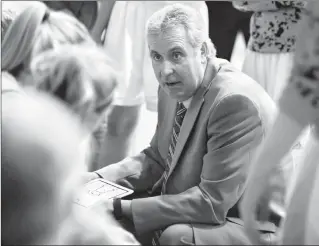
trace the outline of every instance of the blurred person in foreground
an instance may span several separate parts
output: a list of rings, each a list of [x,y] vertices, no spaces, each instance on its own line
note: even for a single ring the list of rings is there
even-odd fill
[[[29,66],[32,59],[35,56],[46,50],[54,49],[63,44],[70,44],[89,43],[93,45],[95,44],[85,26],[74,17],[63,12],[50,10],[46,5],[40,2],[32,2],[16,17],[9,27],[4,37],[1,46],[2,51],[1,70],[9,72],[15,77],[18,82],[22,81],[29,73]]]
[[[67,44],[71,45],[78,44],[86,44],[93,49],[96,45],[85,26],[74,17],[61,11],[54,11],[41,2],[32,2],[17,16],[8,29],[1,46],[2,54],[1,70],[6,71],[15,77],[19,84],[23,84],[27,81],[32,80],[30,73],[30,64],[34,57],[45,51],[54,50],[62,45]],[[105,127],[100,126],[95,129],[93,134],[96,141],[94,146],[96,154],[92,159],[91,170],[95,170],[95,166],[98,158],[99,149],[105,135]],[[100,90],[97,94],[91,95],[91,97],[96,97],[106,90]],[[79,50],[79,52],[86,53],[85,50]],[[93,72],[85,70],[89,74]],[[83,89],[80,93],[84,95]],[[68,80],[72,79],[71,75]],[[97,98],[98,101],[102,98]],[[100,95],[103,97],[106,95]],[[102,55],[97,56],[101,57]]]
[[[243,217],[248,235],[254,244],[264,244],[256,228],[257,223],[256,218],[256,213],[261,210],[266,215],[269,210],[269,199],[261,203],[261,197],[271,197],[276,190],[273,186],[273,178],[276,168],[285,154],[289,151],[294,142],[309,124],[311,127],[311,139],[306,143],[305,152],[300,165],[298,174],[289,190],[289,199],[287,208],[284,214],[285,219],[279,232],[277,240],[279,244],[290,245],[317,245],[319,242],[318,224],[319,218],[318,208],[319,198],[319,136],[319,74],[318,70],[319,58],[318,50],[319,26],[319,3],[316,1],[309,1],[305,15],[299,27],[298,37],[297,41],[293,67],[290,78],[289,83],[284,90],[282,95],[278,103],[280,111],[276,119],[272,129],[264,143],[261,151],[253,162],[251,174],[249,178],[246,191],[241,207],[241,213]]]
[[[1,12],[1,40],[3,40],[3,38],[10,25],[16,16],[14,9],[10,8],[3,8]]]
[[[158,94],[158,120],[157,129],[149,147],[136,156],[130,157],[92,173],[86,173],[85,178],[89,180],[101,177],[132,189],[137,193],[134,200],[116,200],[112,207],[107,200],[102,206],[114,212],[115,216],[123,222],[133,224],[132,230],[149,245],[146,234],[151,234],[153,244],[167,245],[186,244],[249,244],[238,209],[238,204],[245,190],[246,180],[252,159],[268,131],[276,112],[275,104],[260,85],[244,74],[236,69],[227,61],[216,57],[216,51],[210,40],[202,17],[197,10],[181,4],[173,4],[154,13],[150,18],[147,25],[147,41],[154,71],[160,86]],[[276,231],[278,221],[269,221],[258,228],[267,238]]]
[[[113,68],[110,59],[106,56],[100,47],[83,44],[77,45],[61,45],[60,47],[46,51],[33,58],[30,67],[30,78],[20,83],[25,87],[32,87],[50,94],[64,103],[75,113],[89,132],[91,133],[99,127],[102,119],[106,117],[112,106],[114,90],[117,84],[117,75]],[[88,134],[87,140],[92,141],[91,134]],[[96,170],[91,165],[90,170]],[[91,151],[96,151],[92,146]],[[88,153],[91,155],[97,153]]]
[[[85,155],[79,144],[87,134],[78,120],[65,105],[51,97],[34,91],[25,90],[19,94],[19,87],[9,86],[15,84],[12,77],[4,75],[1,80],[6,82],[6,88],[2,88],[2,120],[1,157],[2,161],[1,170],[2,189],[1,196],[2,201],[1,206],[1,245],[40,245],[54,244],[58,245],[73,244],[81,245],[94,244],[127,244],[131,245],[137,243],[133,236],[119,227],[111,216],[104,215],[103,219],[95,212],[88,210],[79,211],[73,201],[82,184],[80,173],[86,170]]]

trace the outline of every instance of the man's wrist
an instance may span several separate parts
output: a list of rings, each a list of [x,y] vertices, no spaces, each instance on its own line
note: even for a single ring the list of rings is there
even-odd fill
[[[119,198],[117,198],[113,200],[113,209],[114,217],[118,220],[122,219],[124,217],[131,219],[132,219],[132,215],[131,202],[130,200],[122,200]]]
[[[121,199],[119,198],[115,198],[113,201],[113,213],[116,220],[121,220],[123,217],[123,213]]]

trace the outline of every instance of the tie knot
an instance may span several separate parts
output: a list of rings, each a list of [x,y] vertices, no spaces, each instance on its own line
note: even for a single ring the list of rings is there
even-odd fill
[[[180,115],[186,112],[187,109],[186,108],[182,102],[178,102],[177,109],[177,115]]]
[[[182,102],[178,102],[178,108],[181,109],[185,107],[183,103]]]

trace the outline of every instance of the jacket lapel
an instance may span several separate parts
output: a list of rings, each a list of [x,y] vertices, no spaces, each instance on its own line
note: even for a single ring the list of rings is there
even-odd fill
[[[192,130],[196,121],[198,115],[204,102],[204,97],[206,93],[209,89],[211,84],[214,77],[218,71],[217,69],[211,60],[208,60],[207,68],[206,69],[202,84],[194,95],[192,99],[191,103],[188,109],[181,128],[177,143],[172,161],[170,170],[168,176],[170,176],[177,164],[183,149]]]

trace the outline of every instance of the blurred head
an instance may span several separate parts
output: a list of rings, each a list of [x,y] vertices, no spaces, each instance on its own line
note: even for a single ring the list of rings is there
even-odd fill
[[[12,9],[2,9],[1,14],[1,38],[3,41],[3,38],[5,35],[10,25],[16,16],[16,14],[14,10]]]
[[[33,2],[22,11],[12,23],[7,31],[2,43],[2,70],[7,70],[20,80],[24,77],[24,73],[28,74],[29,65],[32,58],[42,52],[50,49],[54,49],[62,44],[76,44],[85,42],[89,42],[94,46],[94,42],[91,38],[89,33],[83,24],[79,22],[76,18],[64,12],[54,11],[50,10],[44,3],[38,2]]]
[[[57,233],[59,225],[71,214],[74,195],[80,184],[80,173],[85,170],[84,154],[79,151],[79,144],[85,134],[76,118],[61,103],[46,96],[33,93],[28,96],[14,97],[6,97],[9,92],[2,98],[2,128],[1,151],[2,163],[1,168],[2,190],[2,199],[1,204],[2,208],[1,221],[3,226],[1,233],[3,245],[40,244],[49,242],[54,243],[53,239]]]
[[[103,50],[95,46],[83,45],[66,45],[59,48],[45,52],[34,58],[31,64],[30,68],[32,79],[24,84],[33,86],[39,90],[48,92],[66,103],[81,119],[92,132],[98,124],[101,117],[106,115],[106,111],[110,109],[111,104],[113,100],[113,92],[117,84],[116,75],[115,71],[111,68],[111,62]]]
[[[192,97],[198,88],[202,81],[207,63],[207,57],[211,56],[215,56],[216,51],[209,38],[205,23],[199,12],[193,8],[180,4],[173,4],[162,9],[152,15],[148,21],[147,26],[147,37],[150,54],[154,71],[161,87],[172,97],[180,101],[184,101]]]

